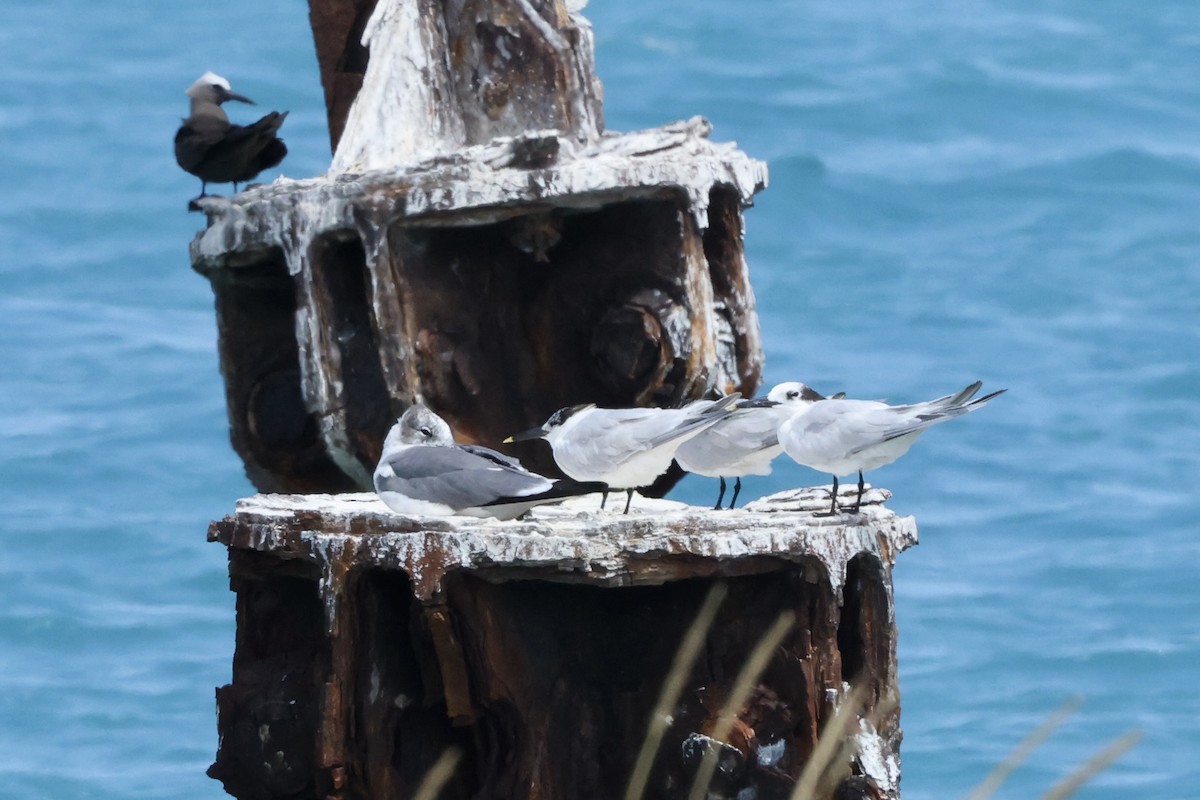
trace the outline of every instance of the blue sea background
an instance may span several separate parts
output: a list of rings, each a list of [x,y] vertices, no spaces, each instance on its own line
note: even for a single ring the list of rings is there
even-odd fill
[[[1200,21],[1194,1],[1024,0],[748,2],[595,0],[585,12],[594,24],[610,129],[636,129],[701,114],[715,122],[714,140],[731,140],[770,165],[771,184],[747,215],[746,244],[767,350],[766,383],[798,378],[822,390],[899,401],[925,400],[979,379],[1010,391],[981,413],[929,433],[906,458],[870,477],[895,492],[890,506],[919,520],[922,544],[901,556],[894,576],[903,710],[903,787],[906,800],[960,797],[1067,696],[1083,695],[1086,704],[1005,786],[1000,797],[1032,798],[1106,742],[1135,726],[1145,741],[1080,793],[1083,798],[1200,797],[1200,548],[1195,498],[1200,470]],[[322,97],[304,2],[108,3],[59,0],[0,5],[0,724],[0,796],[27,798],[191,798],[224,796],[204,772],[216,749],[212,688],[229,680],[235,622],[223,548],[205,542],[206,525],[253,491],[229,445],[209,286],[190,269],[187,244],[204,220],[183,210],[199,186],[174,165],[170,140],[187,104],[182,90],[207,68],[223,73],[264,109],[288,109],[286,175],[318,175],[329,162]],[[781,461],[771,478],[749,480],[748,496],[828,479]],[[715,482],[689,477],[673,496],[711,503]]]

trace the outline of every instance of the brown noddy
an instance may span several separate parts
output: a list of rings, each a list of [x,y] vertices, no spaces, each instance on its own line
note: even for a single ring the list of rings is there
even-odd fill
[[[185,91],[190,98],[190,116],[184,120],[175,137],[175,154],[178,163],[184,170],[202,179],[202,191],[198,199],[206,196],[207,183],[233,182],[235,194],[238,183],[250,180],[263,170],[279,164],[287,153],[287,147],[276,135],[288,112],[272,112],[248,126],[232,124],[220,104],[230,100],[253,104],[251,100],[232,91],[228,80],[209,70]]]

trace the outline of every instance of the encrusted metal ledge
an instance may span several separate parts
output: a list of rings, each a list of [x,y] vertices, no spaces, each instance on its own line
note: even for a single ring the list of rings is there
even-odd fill
[[[280,247],[285,255],[296,254],[314,238],[333,232],[362,229],[369,218],[371,230],[381,231],[404,219],[434,225],[439,215],[452,215],[447,224],[484,224],[526,214],[539,204],[561,209],[596,209],[613,202],[682,193],[699,229],[707,229],[709,197],[715,187],[729,187],[747,205],[767,184],[767,165],[740,152],[734,143],[716,144],[707,139],[711,127],[705,119],[699,117],[649,130],[607,135],[583,147],[556,131],[531,132],[384,170],[299,180],[284,178],[243,192],[232,199],[211,197],[198,201],[210,223],[191,243],[192,264],[203,272],[235,262],[238,255]]]
[[[413,581],[415,594],[427,603],[437,596],[447,572],[468,569],[487,578],[517,577],[612,586],[656,585],[690,576],[746,574],[765,570],[742,562],[762,558],[798,561],[816,557],[824,567],[832,590],[840,593],[850,559],[868,553],[890,568],[897,554],[918,542],[914,517],[900,517],[881,504],[890,494],[880,489],[868,489],[860,514],[829,517],[812,515],[828,507],[828,492],[820,489],[797,489],[769,496],[738,510],[719,513],[671,501],[636,497],[630,515],[599,511],[595,495],[535,509],[523,520],[506,522],[465,517],[408,517],[387,509],[374,494],[308,495],[257,495],[239,501],[234,515],[212,524],[208,538],[235,548],[256,550],[324,565],[340,560],[344,568],[402,569]]]

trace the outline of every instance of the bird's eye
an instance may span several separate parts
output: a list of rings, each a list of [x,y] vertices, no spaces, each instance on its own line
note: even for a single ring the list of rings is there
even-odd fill
[[[428,427],[423,427],[419,429],[420,433],[427,438],[432,437],[432,432]]]
[[[219,91],[223,88],[221,85],[217,84],[212,84],[211,86],[214,90]]]
[[[794,390],[787,392],[787,399],[795,399],[800,396],[800,392]]]

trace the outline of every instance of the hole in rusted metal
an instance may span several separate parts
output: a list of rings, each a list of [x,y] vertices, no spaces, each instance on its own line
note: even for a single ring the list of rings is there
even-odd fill
[[[851,683],[868,681],[875,693],[886,684],[889,640],[887,597],[882,567],[875,557],[861,553],[848,563],[845,583],[843,589],[843,602],[837,635],[844,681]]]
[[[331,346],[336,349],[336,362],[340,370],[340,412],[344,417],[352,453],[370,472],[378,461],[381,442],[394,419],[392,404],[384,377],[371,310],[371,289],[363,244],[357,236],[345,231],[319,238],[312,246],[311,255],[312,270],[318,286],[324,290],[325,314]]]

